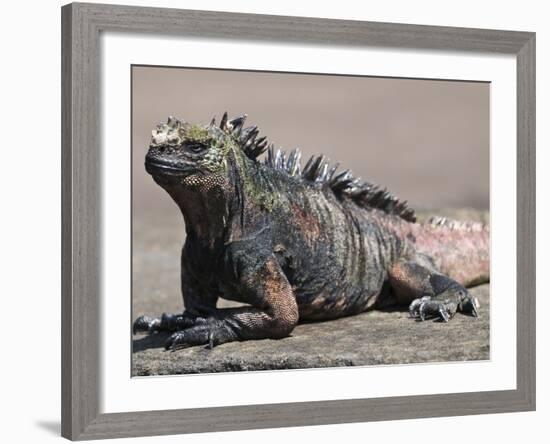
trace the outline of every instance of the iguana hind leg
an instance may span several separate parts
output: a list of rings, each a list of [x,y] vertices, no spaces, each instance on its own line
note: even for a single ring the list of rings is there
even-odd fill
[[[435,318],[447,322],[454,316],[457,311],[477,317],[479,303],[475,297],[469,294],[467,289],[452,279],[438,272],[426,257],[419,257],[417,261],[401,260],[395,263],[388,272],[390,284],[399,303],[404,304],[409,304],[409,310],[411,317],[416,318],[423,321],[428,318]]]

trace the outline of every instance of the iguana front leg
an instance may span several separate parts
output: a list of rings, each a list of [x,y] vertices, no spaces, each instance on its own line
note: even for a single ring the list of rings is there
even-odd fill
[[[290,284],[274,256],[269,256],[262,265],[255,267],[245,267],[239,270],[239,279],[236,288],[240,295],[239,299],[248,303],[252,306],[234,308],[218,309],[202,323],[193,326],[176,332],[170,336],[166,344],[167,349],[176,349],[196,345],[208,344],[212,347],[221,343],[254,339],[279,338],[288,336],[298,322],[298,306]]]
[[[172,332],[188,328],[197,324],[201,324],[205,323],[208,316],[216,311],[216,305],[218,298],[218,294],[204,285],[204,281],[193,272],[187,265],[192,262],[185,247],[182,249],[181,262],[181,289],[185,311],[182,313],[163,313],[161,317],[157,318],[145,315],[137,317],[133,325],[133,333],[145,332],[149,334],[159,332]]]
[[[440,273],[428,264],[424,258],[418,261],[401,260],[394,264],[388,272],[390,284],[399,302],[409,304],[409,310],[411,317],[416,318],[422,321],[428,318],[435,318],[447,322],[454,316],[457,311],[475,316],[479,307],[479,303],[475,297],[469,294],[468,290],[452,279]]]

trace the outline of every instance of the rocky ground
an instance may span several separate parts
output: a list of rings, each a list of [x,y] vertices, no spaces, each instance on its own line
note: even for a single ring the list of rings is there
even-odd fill
[[[391,364],[490,359],[490,295],[488,284],[470,290],[481,302],[480,317],[474,318],[459,314],[449,323],[428,321],[420,322],[410,319],[407,312],[402,310],[375,311],[327,322],[304,324],[297,326],[290,337],[279,340],[248,341],[223,344],[211,350],[204,347],[195,347],[175,352],[166,352],[163,347],[166,336],[162,334],[150,336],[135,335],[133,341],[132,375],[138,376],[235,371],[244,371]],[[150,221],[134,221],[133,254],[133,319],[141,314],[159,315],[163,312],[181,312],[182,304],[179,292],[179,255],[183,233],[183,224],[177,225],[152,217]],[[477,220],[488,221],[488,213],[469,210],[439,210],[436,214],[463,220]],[[222,302],[219,306],[231,306],[230,302]]]

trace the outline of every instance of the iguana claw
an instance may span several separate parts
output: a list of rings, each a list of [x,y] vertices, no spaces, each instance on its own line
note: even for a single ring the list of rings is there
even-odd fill
[[[430,296],[424,296],[424,297],[416,299],[409,305],[409,313],[412,318],[416,318],[423,321],[429,318],[436,318],[443,322],[448,322],[455,314],[457,307],[453,302],[433,300]]]
[[[413,300],[409,307],[409,314],[411,318],[415,318],[419,317],[421,312],[422,304],[430,299],[429,295],[424,297]],[[420,319],[423,320],[425,319]]]
[[[177,351],[176,350],[182,348],[185,348],[181,345],[185,343],[184,338],[185,336],[183,331],[179,331],[179,332],[174,333],[166,340],[165,345],[165,350]]]
[[[478,317],[478,310],[480,306],[479,302],[476,297],[473,296],[468,293],[463,298],[458,305],[458,309],[463,313],[472,315],[474,317]]]
[[[152,333],[157,332],[159,329],[161,324],[161,320],[157,318],[153,318],[148,316],[143,315],[143,316],[138,317],[135,321],[133,325],[133,335],[141,332]]]

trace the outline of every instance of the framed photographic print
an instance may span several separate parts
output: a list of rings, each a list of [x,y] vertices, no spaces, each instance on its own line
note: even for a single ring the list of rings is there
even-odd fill
[[[489,314],[489,217],[489,83],[335,75],[133,65],[132,70],[132,273],[133,317],[136,333],[132,356],[133,376],[412,363],[426,362],[485,360],[490,359]],[[173,125],[188,133],[194,122],[211,122],[210,112],[222,103],[233,109],[246,109],[249,115],[242,125],[240,139],[266,152],[253,157],[253,162],[273,187],[281,208],[270,208],[270,222],[250,223],[244,234],[222,233],[224,247],[243,249],[243,238],[251,238],[255,249],[265,240],[255,234],[262,229],[302,232],[299,238],[287,239],[281,233],[269,250],[281,250],[277,254],[298,302],[300,323],[284,341],[253,342],[231,341],[218,326],[206,327],[213,342],[227,345],[212,351],[171,342],[180,335],[174,326],[164,330],[173,315],[167,313],[160,321],[159,302],[164,312],[181,313],[180,277],[184,286],[191,275],[206,273],[198,279],[217,287],[223,282],[235,281],[233,277],[221,278],[227,263],[194,266],[205,259],[194,241],[206,230],[207,222],[195,220],[200,205],[184,191],[186,199],[170,198],[179,186],[165,180],[176,171],[155,170],[155,165],[174,154],[178,160],[181,152],[150,145],[151,133],[142,128],[155,126],[167,109],[186,119],[185,123],[171,117]],[[428,326],[409,321],[409,306],[418,295],[389,290],[385,295],[379,283],[368,282],[380,267],[370,252],[362,259],[363,243],[353,244],[353,235],[335,225],[347,227],[344,220],[333,221],[341,211],[359,223],[371,208],[369,225],[391,224],[383,242],[410,242],[437,261],[448,260],[439,266],[471,288],[469,297],[480,303],[475,313],[465,308],[456,310],[467,315],[454,317],[454,307],[443,320],[423,306],[426,316],[442,321]],[[218,315],[245,316],[243,298],[238,289],[217,299]],[[274,338],[268,321],[255,332],[239,331],[240,339]],[[295,142],[300,148],[286,151],[271,144],[259,131],[276,134],[284,148]],[[396,196],[384,195],[384,189],[358,177],[394,184]],[[350,195],[353,206],[343,209],[340,204],[352,187],[357,187],[356,196]],[[218,134],[224,125],[221,111],[215,120],[208,130]],[[317,164],[318,175],[326,173],[325,186],[305,166]],[[233,210],[224,216],[229,227],[242,212]],[[464,249],[469,266],[447,249]],[[323,262],[321,258],[339,255],[350,263]],[[223,199],[223,206],[240,205],[232,193]],[[204,193],[211,207],[221,189]],[[277,182],[306,185],[305,189],[288,189]],[[330,217],[315,208],[318,201],[329,207]],[[254,202],[244,204],[242,211],[259,212]],[[352,254],[348,259],[338,245],[340,235],[344,235],[342,246]],[[199,244],[216,242],[217,233],[200,240]],[[440,251],[427,244],[438,237],[437,246],[449,245]],[[185,313],[193,311],[194,302],[185,299]],[[339,201],[323,200],[328,189]],[[393,261],[390,251],[382,253],[382,260]],[[161,122],[160,138],[171,123]],[[253,180],[240,173],[235,182]],[[386,282],[393,288],[400,284],[392,277]],[[238,200],[251,199],[246,188]],[[362,224],[360,239],[370,238]],[[279,168],[269,162],[280,154]],[[405,200],[416,202],[415,215]],[[371,240],[374,251],[380,249],[379,240]],[[205,345],[205,337],[198,336],[196,345]],[[178,353],[166,353],[164,348],[178,349]],[[406,157],[408,166],[394,160]],[[340,170],[328,158],[340,161]],[[249,251],[246,258],[254,260],[255,254]],[[396,264],[395,275],[404,271]],[[469,221],[459,223],[448,216]],[[419,211],[418,204],[431,209]],[[369,272],[353,274],[366,267]],[[202,293],[210,291],[199,284]],[[346,166],[355,166],[346,174]]]
[[[63,38],[63,353],[62,434],[71,440],[322,424],[528,410],[535,408],[535,153],[535,38],[534,33],[73,3],[62,8]]]

